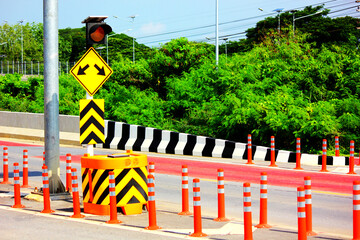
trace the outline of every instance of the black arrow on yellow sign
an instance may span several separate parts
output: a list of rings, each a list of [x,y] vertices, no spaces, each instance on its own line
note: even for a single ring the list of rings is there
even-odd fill
[[[97,75],[101,75],[105,76],[105,74],[104,65],[101,69],[96,63],[94,66],[99,72],[98,71]]]
[[[89,67],[88,63],[84,68],[81,68],[81,66],[79,66],[78,74],[76,75],[85,75],[85,69],[86,71]]]

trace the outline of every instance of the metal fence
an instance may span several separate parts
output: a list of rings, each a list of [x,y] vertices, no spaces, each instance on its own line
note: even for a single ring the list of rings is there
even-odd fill
[[[44,64],[43,62],[35,61],[22,62],[22,63],[18,61],[0,61],[0,74],[12,74],[16,73],[26,75],[43,75],[44,71]],[[75,65],[75,62],[59,62],[59,75],[69,73],[70,69]]]

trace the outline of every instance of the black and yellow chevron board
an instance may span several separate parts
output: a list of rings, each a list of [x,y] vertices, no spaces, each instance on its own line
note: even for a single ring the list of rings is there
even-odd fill
[[[80,102],[80,144],[89,144],[104,143],[105,138],[104,131],[105,124],[104,117],[104,99],[81,99]]]
[[[125,154],[120,156],[110,157],[101,155],[99,156],[85,156],[81,158],[82,176],[82,184],[83,194],[84,212],[100,215],[108,215],[109,211],[109,205],[110,201],[109,194],[109,172],[113,170],[115,178],[115,187],[117,206],[123,209],[124,214],[137,214],[141,213],[143,205],[147,203],[148,198],[147,179],[147,159],[146,155],[133,153],[129,151]],[[133,207],[139,210],[132,210]]]

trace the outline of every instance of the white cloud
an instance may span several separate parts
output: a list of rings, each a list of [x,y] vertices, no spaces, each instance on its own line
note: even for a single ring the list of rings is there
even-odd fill
[[[157,34],[162,32],[166,29],[166,25],[161,23],[153,23],[152,22],[142,25],[140,29],[141,33],[141,34],[148,35]]]

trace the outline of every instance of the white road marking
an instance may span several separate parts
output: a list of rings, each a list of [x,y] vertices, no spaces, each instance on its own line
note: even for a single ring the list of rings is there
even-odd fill
[[[236,235],[243,235],[244,233],[244,225],[241,223],[230,222],[230,223],[225,224],[224,226],[220,228],[210,229],[203,229],[202,232],[209,235]],[[164,229],[164,231],[165,231],[182,234],[189,234],[193,232],[195,230],[191,229]],[[257,229],[254,227],[252,227],[253,232],[255,230]]]
[[[96,225],[105,227],[114,228],[136,232],[138,232],[157,235],[170,237],[182,239],[187,239],[191,238],[187,234],[194,231],[189,229],[190,230],[172,229],[174,230],[166,229],[162,229],[154,231],[147,230],[140,228],[126,226],[119,224],[106,224],[105,222],[101,222],[85,219],[74,218],[70,218],[69,215],[73,215],[66,212],[57,211],[53,214],[45,214],[38,212],[30,211],[25,209],[21,209],[13,208],[6,206],[1,206],[0,204],[0,209],[10,211],[14,211],[27,214],[39,216],[56,219],[72,221],[82,223]],[[228,224],[219,229],[206,229],[208,235],[215,234],[219,234],[219,232],[223,233],[228,232],[228,234],[243,234],[243,225],[235,223],[229,226],[226,226],[231,223]],[[235,229],[239,227],[241,229]],[[207,239],[206,237],[201,239]]]

